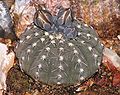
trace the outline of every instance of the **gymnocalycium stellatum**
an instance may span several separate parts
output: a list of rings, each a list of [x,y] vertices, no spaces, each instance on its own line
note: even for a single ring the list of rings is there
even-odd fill
[[[21,69],[37,81],[39,81],[50,85],[51,84],[58,84],[58,85],[62,84],[71,85],[83,82],[84,81],[88,78],[92,76],[98,69],[100,65],[102,58],[103,46],[100,41],[94,29],[86,24],[74,18],[73,14],[70,8],[67,9],[61,8],[56,16],[53,16],[48,10],[44,9],[40,8],[42,9],[36,11],[33,22],[34,22],[34,25],[26,29],[26,30],[20,37],[20,41],[16,47],[16,55],[18,58]]]

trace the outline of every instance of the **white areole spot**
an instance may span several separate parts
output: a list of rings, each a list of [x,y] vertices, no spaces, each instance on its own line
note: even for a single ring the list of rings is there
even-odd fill
[[[20,40],[20,43],[24,42],[22,41],[24,40]]]
[[[64,48],[60,47],[59,49],[60,51],[64,51]]]
[[[97,57],[99,56],[96,54],[94,54],[95,59]]]
[[[54,44],[55,42],[55,40],[52,40],[51,43]]]
[[[51,40],[54,39],[54,38],[51,34],[49,37]]]
[[[73,46],[73,43],[68,43],[69,46]]]
[[[38,27],[34,25],[33,27],[35,28]]]
[[[81,28],[81,25],[77,25],[77,28]]]
[[[28,39],[32,36],[27,35],[29,36],[26,36],[26,39]]]
[[[60,40],[59,43],[64,43],[64,40]]]
[[[84,80],[84,77],[82,76],[81,75],[80,80]]]
[[[38,68],[41,68],[43,66],[40,64],[39,63]]]
[[[89,37],[92,35],[88,34],[86,35]]]
[[[56,39],[61,39],[62,38],[62,34],[58,34],[56,37]]]
[[[83,72],[85,70],[82,68],[80,68],[80,72]]]
[[[63,66],[61,65],[60,64],[58,68],[61,70],[63,70]]]
[[[22,57],[22,60],[26,59],[24,58],[26,57]]]
[[[88,47],[88,48],[91,52],[92,48],[92,47]]]
[[[28,49],[27,52],[28,53],[32,50]]]
[[[84,42],[86,41],[81,41],[82,44],[86,43]]]
[[[40,35],[36,32],[33,34],[36,36]]]
[[[61,61],[63,61],[64,57],[63,59],[63,56],[60,56],[59,59]]]
[[[43,54],[41,58],[42,60],[46,59],[46,56],[44,55]]]
[[[61,82],[57,82],[58,85],[62,83]]]
[[[45,32],[45,35],[48,36],[50,34],[47,32]]]
[[[62,75],[59,74],[57,75],[59,79],[62,78]]]
[[[100,66],[100,64],[102,63],[98,62],[98,66]]]
[[[97,41],[99,39],[95,37],[94,39]]]
[[[76,50],[73,51],[75,52],[73,53],[78,54],[78,51]]]
[[[102,43],[101,46],[104,46]]]
[[[39,73],[38,72],[34,72],[37,74],[35,75],[39,75]]]
[[[45,40],[45,38],[41,38],[41,41],[44,42]]]
[[[49,51],[50,51],[50,47],[46,47],[46,50]]]
[[[81,61],[81,59],[78,59],[77,62],[80,63]]]
[[[34,43],[33,42],[32,47],[34,47],[38,44],[36,43]]]
[[[78,36],[82,35],[80,34],[82,33],[78,32]]]
[[[88,27],[87,23],[86,25],[85,23],[84,26]]]

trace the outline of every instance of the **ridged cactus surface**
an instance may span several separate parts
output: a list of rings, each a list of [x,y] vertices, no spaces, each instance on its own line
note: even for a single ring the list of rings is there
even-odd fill
[[[49,21],[53,23],[51,24],[47,23],[45,19],[50,19],[46,17],[48,17],[51,15],[46,15],[43,10],[42,12],[45,18],[41,18],[43,17],[42,15],[39,19],[35,17],[35,21],[40,22],[38,23],[34,22],[36,26],[32,26],[26,29],[26,30],[20,37],[20,41],[16,47],[16,55],[18,58],[21,69],[33,78],[38,81],[49,84],[63,84],[70,85],[80,83],[91,76],[97,71],[102,59],[102,55],[103,47],[100,42],[98,36],[92,27],[88,26],[88,25],[73,18],[72,18],[70,10],[66,10],[68,11],[63,11],[63,13],[61,13],[60,17],[56,16],[57,17],[56,21]],[[66,23],[54,23],[58,21],[58,20]],[[65,13],[67,18],[63,17],[63,19],[59,19],[63,16],[66,16],[64,15]],[[58,28],[62,27],[63,31],[59,31],[60,29]],[[50,27],[51,29],[46,28],[46,25]],[[56,26],[52,29],[51,26]],[[70,30],[70,35],[68,35],[69,33],[69,28]],[[65,22],[68,21],[68,23]]]

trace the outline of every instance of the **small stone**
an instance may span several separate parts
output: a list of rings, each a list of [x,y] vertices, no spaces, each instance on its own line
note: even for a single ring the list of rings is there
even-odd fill
[[[76,91],[78,92],[81,91],[81,90],[80,86]]]
[[[34,25],[33,27],[35,28],[38,27]],[[29,27],[29,29],[30,29],[30,28]]]
[[[91,29],[95,29],[91,26],[90,27]]]
[[[120,35],[117,36],[120,41]]]

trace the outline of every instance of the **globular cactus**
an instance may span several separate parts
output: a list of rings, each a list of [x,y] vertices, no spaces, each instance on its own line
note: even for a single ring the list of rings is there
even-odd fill
[[[12,19],[10,15],[8,5],[7,7],[6,3],[2,0],[0,2],[0,38],[8,38],[12,40],[13,41],[18,39],[15,33],[14,27],[13,24]]]
[[[23,71],[29,75],[34,79],[41,82],[49,84],[62,84],[71,85],[83,82],[84,81],[95,73],[100,65],[102,58],[103,45],[101,44],[97,34],[96,33],[92,27],[76,19],[72,16],[73,14],[70,9],[62,9],[62,7],[56,16],[52,16],[49,11],[41,9],[35,14],[34,21],[34,26],[27,28],[25,32],[20,36],[20,41],[16,47],[16,56],[18,57],[20,66]]]

